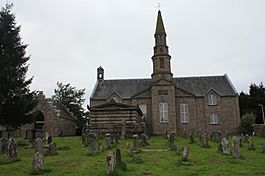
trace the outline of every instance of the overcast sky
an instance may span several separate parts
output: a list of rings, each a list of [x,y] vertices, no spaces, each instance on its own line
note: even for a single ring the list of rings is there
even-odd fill
[[[31,86],[31,90],[43,90],[48,98],[52,95],[57,81],[70,84],[80,89],[85,87],[87,103],[96,81],[96,69],[100,65],[105,69],[105,79],[150,78],[152,71],[152,59],[154,42],[153,38],[158,10],[156,7],[158,2],[162,3],[161,9],[164,22],[171,59],[171,67],[174,77],[192,76],[223,75],[227,73],[238,92],[243,91],[247,93],[250,83],[256,83],[265,82],[265,0],[259,0],[148,0],[44,0],[8,0],[14,3],[13,11],[16,15],[17,24],[21,26],[21,34],[24,43],[28,44],[27,54],[31,56],[29,63],[28,77],[34,76],[33,82]],[[4,5],[6,1],[0,0],[0,6]]]

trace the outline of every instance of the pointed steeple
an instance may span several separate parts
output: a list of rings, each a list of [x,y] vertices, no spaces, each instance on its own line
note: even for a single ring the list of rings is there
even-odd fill
[[[158,12],[157,21],[155,34],[165,34],[165,30],[162,18],[161,11],[159,10]]]
[[[155,81],[162,79],[169,80],[167,81],[172,81],[172,77],[173,75],[171,72],[171,67],[170,62],[171,56],[170,56],[168,51],[168,47],[166,43],[166,39],[167,35],[166,34],[165,29],[162,18],[161,12],[159,9],[157,19],[156,28],[154,36],[155,39],[154,54],[152,57],[153,63],[153,70],[152,79]]]

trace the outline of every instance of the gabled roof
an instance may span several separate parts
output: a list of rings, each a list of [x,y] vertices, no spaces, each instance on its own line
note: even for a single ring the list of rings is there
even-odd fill
[[[209,89],[213,89],[221,96],[236,96],[237,94],[229,80],[226,74],[221,76],[214,76],[192,77],[183,77],[173,78],[173,82],[177,88],[183,90],[196,96],[205,96]],[[93,94],[91,95],[91,99],[107,99],[113,92],[117,92],[121,97],[123,99],[128,99],[141,92],[151,87],[152,79],[124,79],[122,80],[105,80],[96,83]]]

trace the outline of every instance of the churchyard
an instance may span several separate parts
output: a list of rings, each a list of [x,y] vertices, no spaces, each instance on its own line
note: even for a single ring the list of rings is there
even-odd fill
[[[121,160],[126,166],[126,170],[119,169],[114,171],[113,175],[140,176],[157,176],[164,175],[168,176],[185,175],[265,175],[265,153],[262,153],[262,147],[265,142],[265,137],[251,137],[252,144],[248,142],[248,139],[241,140],[241,146],[238,140],[232,135],[228,136],[228,141],[217,142],[209,139],[205,136],[201,134],[200,138],[191,136],[170,136],[169,134],[167,139],[166,136],[153,136],[147,139],[148,145],[142,145],[137,142],[137,137],[118,141],[117,144],[115,139],[111,142],[109,136],[96,140],[90,136],[89,146],[82,146],[82,137],[56,137],[44,142],[37,140],[33,146],[28,146],[28,139],[16,138],[18,150],[17,159],[11,159],[7,160],[5,154],[0,152],[0,175],[6,176],[37,175],[47,175],[60,176],[64,175],[79,176],[105,176],[113,163],[113,155],[108,154],[118,148],[121,152]],[[36,153],[44,158],[44,163],[41,167],[39,172],[32,170],[33,154],[34,160],[39,159]],[[230,149],[226,155],[227,150],[224,145],[228,142]],[[54,151],[53,147],[57,148],[56,153],[48,153]]]

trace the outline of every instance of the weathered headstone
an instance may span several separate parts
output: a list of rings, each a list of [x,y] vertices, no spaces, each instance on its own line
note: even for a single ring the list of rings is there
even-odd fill
[[[208,137],[207,133],[203,133],[201,137],[201,139],[202,145],[201,143],[202,147],[207,148],[209,148],[210,147],[208,141]]]
[[[249,140],[249,135],[247,133],[245,136],[245,142],[248,142]]]
[[[222,152],[227,155],[230,155],[230,150],[229,143],[226,137],[223,137],[221,142],[222,148]]]
[[[140,142],[142,146],[149,145],[149,143],[147,141],[147,137],[148,139],[147,135],[143,134],[141,134],[140,137]]]
[[[254,143],[251,137],[249,137],[248,142],[248,150],[255,150]]]
[[[126,120],[124,119],[122,119],[122,123],[121,126],[122,124],[121,133],[121,139],[125,139],[126,137]]]
[[[37,152],[37,154],[36,152],[33,156],[32,163],[32,169],[35,171],[39,171],[44,169],[44,157],[42,153]]]
[[[178,148],[176,144],[172,144],[170,147],[171,152],[172,151],[176,151],[178,154]]]
[[[45,141],[47,141],[49,137],[49,133],[47,131],[45,134]]]
[[[82,142],[83,143],[80,145],[85,146],[87,145],[86,134],[84,133],[83,132],[81,136]]]
[[[116,149],[115,154],[115,165],[120,165],[121,163],[121,153],[120,149]]]
[[[13,160],[17,159],[17,155],[18,149],[16,141],[14,138],[10,138],[8,141],[7,145],[7,149],[6,154],[7,158]]]
[[[48,150],[46,152],[47,155],[52,156],[57,154],[57,145],[54,143],[50,143],[52,144],[49,144]]]
[[[112,176],[114,168],[114,156],[112,152],[110,152],[107,156],[107,176]]]
[[[112,148],[112,141],[110,133],[106,133],[105,135],[105,139],[106,147],[107,150]]]
[[[49,143],[47,144],[51,144],[52,142],[52,136],[48,136],[47,142]]]
[[[137,135],[133,135],[133,146],[132,150],[138,152],[139,150],[139,136]]]
[[[132,151],[131,147],[129,143],[128,142],[126,148],[128,156],[132,156]]]
[[[7,150],[7,144],[8,140],[5,138],[1,138],[0,141],[0,152],[5,153]]]
[[[175,138],[174,140],[175,136],[172,132],[169,136],[168,141],[170,147],[173,143],[174,145],[174,142]]]
[[[35,138],[35,152],[37,153],[38,152],[43,154],[44,152],[44,147],[43,140],[41,138],[37,138],[36,140]]]
[[[240,142],[238,137],[237,136],[233,136],[232,140],[233,146],[233,157],[236,159],[238,159],[240,155],[239,146],[240,145],[239,142]]]
[[[189,136],[189,143],[192,144],[195,142],[193,135],[193,134],[190,133]]]
[[[188,161],[189,159],[189,147],[188,146],[184,146],[183,151],[183,161]]]

